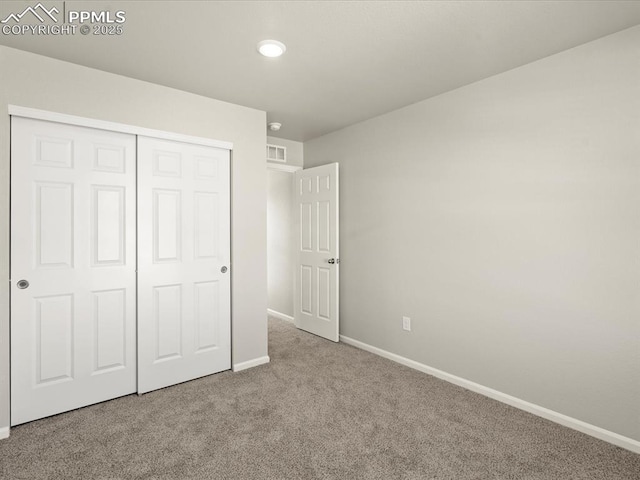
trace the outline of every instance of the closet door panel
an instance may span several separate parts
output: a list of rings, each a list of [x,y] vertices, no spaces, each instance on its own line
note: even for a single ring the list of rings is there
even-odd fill
[[[142,393],[231,368],[230,345],[230,223],[229,180],[230,155],[228,150],[143,137],[138,138],[138,259],[138,361],[139,367],[138,392]]]
[[[136,320],[135,316],[136,286],[135,136],[12,116],[11,141],[11,424],[15,425],[134,392],[136,388]]]

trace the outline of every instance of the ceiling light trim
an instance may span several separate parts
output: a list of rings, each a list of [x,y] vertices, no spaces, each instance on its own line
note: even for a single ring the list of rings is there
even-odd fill
[[[257,49],[259,53],[266,57],[273,58],[279,57],[286,52],[286,48],[285,44],[279,41],[271,39],[260,41],[257,45]]]

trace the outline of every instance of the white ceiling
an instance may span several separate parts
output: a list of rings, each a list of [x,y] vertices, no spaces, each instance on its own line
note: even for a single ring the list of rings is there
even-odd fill
[[[267,111],[268,120],[284,124],[277,136],[302,142],[363,120],[491,76],[640,23],[640,1],[341,1],[244,1],[226,2],[204,1],[66,1],[66,9],[125,10],[124,34],[116,38],[84,35],[48,37],[0,35],[1,44]],[[256,52],[257,41],[272,37],[287,44],[287,53],[279,59],[264,58]],[[22,9],[33,2],[1,2],[0,15]],[[46,6],[63,3],[42,1]]]

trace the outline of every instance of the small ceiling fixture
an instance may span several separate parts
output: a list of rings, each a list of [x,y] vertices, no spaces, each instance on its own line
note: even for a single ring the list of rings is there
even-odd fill
[[[269,57],[278,57],[282,55],[286,51],[286,47],[283,43],[276,40],[263,40],[257,44],[257,48],[259,52],[264,56]]]
[[[269,129],[272,131],[279,131],[282,125],[281,123],[277,122],[270,122],[268,125]]]

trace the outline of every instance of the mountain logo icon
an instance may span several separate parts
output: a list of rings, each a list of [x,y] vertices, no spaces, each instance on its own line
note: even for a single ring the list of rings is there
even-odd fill
[[[19,14],[12,13],[3,20],[0,23],[5,24],[12,20],[18,24],[26,14],[30,13],[38,19],[41,23],[45,23],[45,15],[49,17],[52,20],[57,23],[58,21],[54,15],[59,13],[59,11],[55,6],[48,10],[40,3],[33,7],[29,6],[23,12]]]

